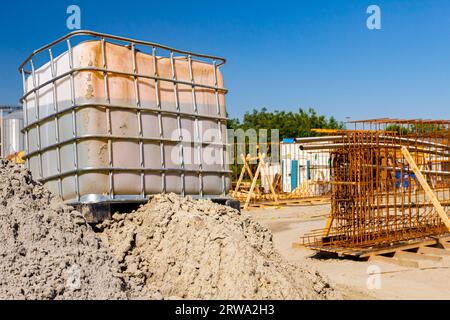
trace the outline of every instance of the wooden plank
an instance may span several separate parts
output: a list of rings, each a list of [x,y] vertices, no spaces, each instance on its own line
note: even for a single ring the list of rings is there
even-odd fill
[[[325,228],[323,234],[324,237],[328,237],[329,235],[334,218],[333,214],[334,213],[330,212],[329,216],[328,216]]]
[[[422,254],[426,254],[442,256],[446,256],[450,255],[450,250],[448,250],[440,248],[424,246],[419,248],[418,253]]]
[[[440,239],[438,240],[438,244],[444,248],[445,249],[450,250],[450,243],[447,242],[447,241]]]
[[[408,250],[418,248],[422,246],[427,246],[436,245],[438,240],[432,239],[428,240],[423,240],[408,244],[400,244],[386,248],[379,249],[367,250],[367,252],[360,255],[361,258],[366,258],[371,256],[372,255],[377,254],[377,255],[393,253],[398,251],[401,250]]]
[[[240,186],[246,171],[246,159],[241,153],[241,158],[243,159],[244,163],[244,165],[242,169],[237,183],[233,194],[234,198],[238,193],[239,189]]]
[[[258,207],[263,205],[276,206],[286,206],[317,205],[326,204],[330,203],[330,198],[326,197],[320,197],[322,198],[317,198],[295,199],[280,200],[274,201],[267,201],[261,200],[257,202],[254,202],[250,203],[248,207]],[[245,201],[243,201],[242,208],[243,208]],[[248,195],[249,194],[247,194],[246,199]]]
[[[405,267],[416,268],[420,267],[419,266],[419,262],[410,260],[405,259],[401,259],[392,257],[389,257],[377,255],[373,255],[371,256],[370,256],[368,261],[371,262],[380,262],[394,264]]]
[[[258,166],[250,188],[249,193],[248,195],[243,209],[245,210],[248,208],[251,198],[253,194],[253,191],[255,188],[260,171],[261,167],[261,162],[259,162]]]
[[[303,244],[294,242],[293,244],[292,242],[292,248],[294,249],[305,248],[305,246]]]
[[[436,196],[428,184],[426,180],[421,171],[420,171],[411,155],[404,145],[401,149],[403,154],[405,158],[408,162],[416,176],[419,182],[422,186],[426,194],[433,204],[440,217],[447,228],[450,232],[450,220],[440,203]]]
[[[249,161],[252,160],[249,153],[245,158],[243,154],[241,154],[241,158],[243,161],[243,167],[242,167],[240,175],[234,191],[233,192],[233,197],[237,196],[239,192],[244,193],[248,191],[244,190],[239,191],[239,189],[244,182],[242,181],[244,177],[246,172],[247,172],[249,176],[251,181],[253,181],[253,174],[249,166]],[[257,185],[256,188],[257,193],[260,193],[259,187]]]
[[[446,235],[435,236],[436,239],[440,241],[444,241],[449,242],[450,240],[450,234],[446,234]]]
[[[394,246],[389,247],[387,248],[377,249],[367,250],[367,252],[360,255],[361,258],[365,258],[369,257],[374,254],[379,255],[385,254],[394,253],[400,250],[408,250],[418,248],[422,246],[425,246],[434,245],[438,242],[435,240],[424,240],[424,241],[412,243],[410,244],[401,244]]]
[[[422,254],[410,252],[402,251],[397,251],[394,255],[394,257],[399,258],[404,258],[409,260],[424,261],[422,260],[437,261],[441,261],[442,259],[442,257]]]
[[[244,164],[245,166],[251,181],[253,181],[253,179],[254,177],[249,165],[249,161],[253,160],[252,159],[249,153],[247,157],[247,158],[244,159],[245,163]],[[261,193],[261,192],[258,186],[256,186],[256,191],[257,193]]]

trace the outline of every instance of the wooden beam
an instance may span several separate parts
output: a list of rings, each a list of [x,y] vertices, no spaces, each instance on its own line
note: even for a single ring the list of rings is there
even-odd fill
[[[419,268],[419,263],[416,261],[409,260],[383,256],[377,255],[373,255],[369,257],[368,261],[371,262],[380,262],[394,264],[405,267],[415,268]]]
[[[373,250],[369,252],[358,255],[362,258],[368,257],[372,255],[390,254],[394,253],[400,250],[407,250],[419,248],[419,247],[424,246],[436,245],[438,240],[434,239],[430,239],[428,240],[421,240],[414,243],[408,244],[403,244],[395,245],[391,247],[381,249]]]
[[[251,198],[253,195],[253,191],[255,188],[257,181],[261,168],[261,162],[259,162],[257,168],[256,172],[251,185],[249,192],[243,209],[245,210],[248,208]]]
[[[329,234],[331,229],[332,224],[334,219],[333,212],[330,212],[330,213],[327,219],[326,226],[325,226],[323,235],[324,237],[328,237]]]
[[[250,154],[249,153],[246,159],[244,159],[245,163],[245,167],[249,176],[251,181],[253,181],[253,174],[251,170],[249,165],[249,161],[255,160],[255,158],[251,158]],[[256,191],[257,193],[261,193],[261,192],[258,186],[256,186]]]
[[[450,250],[450,243],[446,241],[439,239],[438,242],[438,244],[444,248],[445,249]]]
[[[401,150],[405,158],[409,164],[419,182],[425,191],[426,194],[433,204],[436,210],[449,232],[450,230],[450,220],[436,196],[430,187],[422,173],[417,166],[413,158],[406,147],[404,145]]]
[[[430,247],[425,246],[419,248],[418,253],[425,254],[435,255],[442,256],[446,256],[450,255],[450,250],[447,250],[442,248]]]
[[[249,165],[249,161],[254,160],[256,159],[252,158],[251,157],[249,153],[245,158],[243,154],[241,154],[241,158],[243,161],[243,165],[238,181],[234,190],[232,194],[233,197],[236,197],[240,192],[242,193],[247,191],[243,190],[239,190],[246,172],[247,172],[250,178],[250,181],[253,181],[253,174]],[[260,194],[260,191],[258,186],[256,186],[256,192]]]

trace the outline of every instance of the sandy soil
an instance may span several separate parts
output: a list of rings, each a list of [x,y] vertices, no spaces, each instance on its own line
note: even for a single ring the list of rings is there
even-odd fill
[[[151,202],[128,214],[114,214],[112,219],[97,225],[102,239],[112,250],[126,279],[142,288],[152,287],[160,291],[164,297],[174,297],[186,299],[295,299],[317,300],[322,299],[341,299],[339,292],[332,289],[324,277],[312,270],[311,265],[288,264],[274,250],[271,233],[267,228],[254,221],[247,215],[239,215],[234,209],[204,200],[196,200],[180,197],[174,194],[156,195]],[[144,296],[138,292],[138,297]]]
[[[309,262],[343,291],[345,299],[450,299],[450,259],[450,255],[439,262],[432,262],[422,263],[419,268],[401,267],[393,264],[378,262],[364,262],[341,259],[323,259],[315,257],[315,252],[305,248],[295,249],[291,248],[292,242],[299,242],[299,237],[314,229],[322,229],[325,225],[327,216],[330,209],[330,205],[283,207],[275,209],[254,209],[248,212],[253,218],[269,228],[273,233],[275,247],[285,260],[292,262]],[[373,277],[368,274],[374,272]]]

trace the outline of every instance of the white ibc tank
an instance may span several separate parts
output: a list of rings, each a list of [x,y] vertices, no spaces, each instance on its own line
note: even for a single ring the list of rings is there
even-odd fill
[[[164,192],[173,192],[183,195],[214,196],[225,196],[229,190],[230,172],[225,162],[226,142],[226,126],[225,91],[221,74],[216,64],[181,51],[139,41],[111,36],[112,40],[128,41],[129,45],[109,42],[109,36],[88,32],[99,39],[81,42],[53,59],[51,52],[49,62],[36,69],[29,59],[30,73],[24,72],[25,94],[23,100],[25,115],[25,138],[27,146],[27,162],[34,178],[43,181],[50,190],[70,202],[88,202],[143,199],[149,195]],[[149,52],[145,53],[136,49],[136,44],[149,46]],[[163,49],[168,51],[167,56],[157,55]],[[50,50],[53,43],[40,51]],[[74,33],[63,38],[71,39]]]

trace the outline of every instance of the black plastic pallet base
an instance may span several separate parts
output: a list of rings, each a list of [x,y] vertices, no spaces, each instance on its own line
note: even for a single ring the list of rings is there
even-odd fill
[[[112,215],[116,212],[128,213],[139,208],[139,206],[146,203],[146,201],[136,202],[123,202],[119,203],[111,202],[89,203],[84,203],[74,204],[75,209],[81,212],[85,218],[88,223],[93,224],[99,223],[105,220],[111,219]],[[238,200],[230,198],[207,198],[215,203],[228,206],[240,212],[240,203]]]

